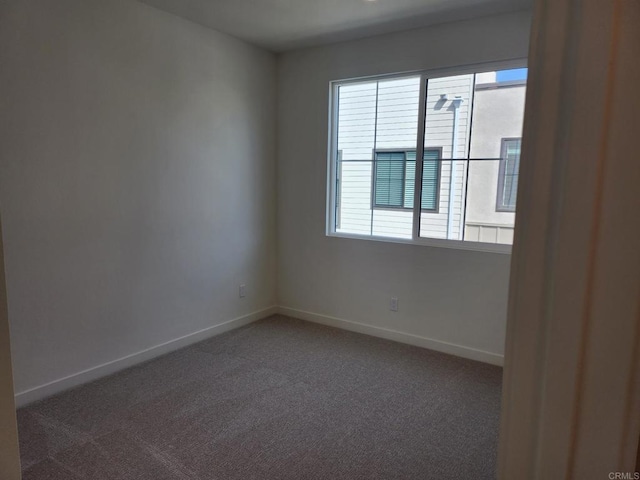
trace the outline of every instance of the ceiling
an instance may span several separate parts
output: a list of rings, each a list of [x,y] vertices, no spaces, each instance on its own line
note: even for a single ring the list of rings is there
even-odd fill
[[[145,3],[203,25],[242,39],[248,42],[276,52],[410,29],[423,26],[501,13],[531,9],[532,0],[140,0]]]

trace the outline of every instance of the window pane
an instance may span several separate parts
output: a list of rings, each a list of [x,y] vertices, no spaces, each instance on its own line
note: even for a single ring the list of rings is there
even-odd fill
[[[413,225],[412,212],[415,175],[415,152],[417,140],[420,77],[414,76],[394,79],[341,85],[338,89],[338,105],[337,146],[341,165],[334,168],[341,175],[336,180],[336,199],[335,228],[337,232],[405,238],[411,238]],[[407,160],[408,152],[413,152],[413,160]]]
[[[335,232],[413,239],[414,214],[419,222],[419,237],[497,243],[512,243],[516,206],[527,69],[510,69],[427,79],[425,96],[421,96],[419,75],[345,84],[337,87],[336,165],[332,167],[335,174]],[[420,185],[420,208],[414,211],[416,176],[422,174]],[[425,117],[419,120],[420,98],[425,98]],[[415,154],[420,143],[424,148],[424,156],[418,163]],[[424,138],[418,139],[419,121],[424,121]]]
[[[474,74],[429,79],[427,89],[424,148],[425,152],[422,201],[423,208],[420,214],[420,237],[461,240],[463,235],[463,212],[465,189],[466,161],[468,150],[471,104],[473,95]],[[439,176],[434,172],[439,168]]]
[[[377,97],[377,82],[366,82],[357,84],[340,86],[338,90],[338,113],[337,142],[339,167],[335,169],[342,174],[336,180],[337,195],[340,199],[336,214],[336,231],[356,234],[371,235],[371,200],[372,152],[375,146],[375,117]]]
[[[524,71],[488,72],[477,75],[474,102],[469,171],[466,203],[464,240],[512,244],[513,236],[521,140],[526,88],[526,68]]]

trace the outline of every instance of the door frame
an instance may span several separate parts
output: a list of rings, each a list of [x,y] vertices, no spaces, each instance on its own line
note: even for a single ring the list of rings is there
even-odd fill
[[[608,479],[613,472],[634,472],[640,428],[640,236],[640,170],[637,149],[640,127],[640,31],[640,0],[536,0],[532,29],[520,179],[510,284],[498,475],[499,479]]]

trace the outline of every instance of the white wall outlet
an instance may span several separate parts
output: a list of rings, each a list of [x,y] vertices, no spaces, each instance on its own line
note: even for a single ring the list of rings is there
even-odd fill
[[[242,298],[246,297],[246,286],[245,284],[241,284],[240,286],[239,284],[239,297]]]
[[[390,301],[390,310],[394,312],[397,312],[398,310],[398,298],[396,297],[392,297]]]

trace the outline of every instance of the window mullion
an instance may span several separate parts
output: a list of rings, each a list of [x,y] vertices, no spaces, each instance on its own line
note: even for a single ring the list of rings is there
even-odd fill
[[[416,151],[415,180],[414,191],[413,214],[413,223],[412,236],[413,240],[417,240],[420,235],[420,218],[422,194],[422,188],[423,166],[425,135],[426,119],[426,105],[428,85],[428,80],[425,74],[421,75],[419,104],[418,121],[418,129]]]
[[[376,84],[374,123],[373,152],[372,153],[372,169],[374,174],[372,176],[372,183],[371,192],[372,196],[375,195],[375,173],[377,170],[377,139],[378,119],[379,97],[379,81],[377,81]],[[371,209],[370,226],[370,235],[373,235],[374,219],[375,210],[374,210],[373,205]],[[372,198],[372,205],[375,203],[375,199]]]

